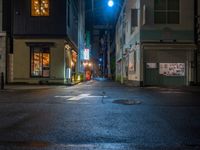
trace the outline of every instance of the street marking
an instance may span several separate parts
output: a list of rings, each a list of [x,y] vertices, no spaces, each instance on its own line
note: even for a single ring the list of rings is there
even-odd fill
[[[97,97],[95,98],[101,97],[103,96],[93,96],[89,94],[81,94],[77,96],[53,96],[56,98],[66,98],[68,100],[72,100],[70,101],[77,100],[77,101],[85,98],[93,98]],[[106,97],[108,96],[104,96],[104,98]]]
[[[56,98],[69,98],[74,96],[53,96]]]

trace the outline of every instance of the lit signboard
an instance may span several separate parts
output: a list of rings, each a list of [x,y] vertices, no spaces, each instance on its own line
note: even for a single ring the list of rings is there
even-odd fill
[[[84,49],[84,60],[89,60],[90,58],[90,50],[88,49]]]

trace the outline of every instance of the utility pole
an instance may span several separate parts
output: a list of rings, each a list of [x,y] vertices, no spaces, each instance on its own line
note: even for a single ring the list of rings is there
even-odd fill
[[[100,39],[100,43],[101,43],[101,50],[102,50],[102,76],[103,76],[103,78],[105,77],[105,65],[106,65],[106,47],[105,47],[106,45],[105,45],[105,41],[106,41],[105,35],[103,35],[103,37]],[[104,33],[105,34],[105,33]]]
[[[108,30],[107,37],[107,64],[108,74],[108,78],[111,78],[111,74],[110,61],[110,33]]]

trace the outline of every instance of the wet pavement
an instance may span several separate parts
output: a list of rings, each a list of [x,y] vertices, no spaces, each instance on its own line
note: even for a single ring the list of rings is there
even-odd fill
[[[200,90],[198,87],[184,88],[170,88],[148,87],[144,88],[128,87],[109,81],[102,80],[94,81],[95,80],[72,86],[7,86],[5,91],[0,91],[0,149],[5,150],[69,150],[94,150],[92,149],[100,150],[104,149],[113,150],[192,150],[200,150]]]

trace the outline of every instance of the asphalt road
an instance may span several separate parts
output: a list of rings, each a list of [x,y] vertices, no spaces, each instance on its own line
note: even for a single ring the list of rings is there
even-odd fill
[[[200,90],[188,90],[176,88],[141,88],[129,87],[108,81],[91,81],[68,87],[62,86],[28,87],[10,88],[0,92],[0,150],[80,150],[131,150],[200,150]],[[116,100],[120,100],[118,104]]]

